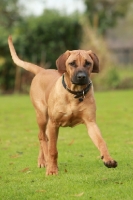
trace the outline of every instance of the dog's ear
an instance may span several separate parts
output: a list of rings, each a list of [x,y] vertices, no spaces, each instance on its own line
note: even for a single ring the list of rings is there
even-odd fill
[[[60,56],[59,57],[56,61],[56,65],[59,72],[62,73],[66,72],[66,61],[70,54],[70,51],[67,50],[65,53]]]
[[[96,53],[95,55],[90,49],[88,52],[93,61],[94,62],[93,67],[92,73],[99,73],[99,60],[97,56],[96,57]]]

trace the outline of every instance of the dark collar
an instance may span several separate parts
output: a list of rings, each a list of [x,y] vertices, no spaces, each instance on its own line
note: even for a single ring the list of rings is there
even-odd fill
[[[91,80],[87,86],[85,86],[87,87],[80,91],[73,91],[68,88],[64,80],[64,75],[63,73],[62,80],[62,84],[65,89],[72,94],[76,95],[73,97],[75,98],[79,98],[79,101],[82,102],[85,97],[85,96],[90,89],[91,85],[92,85],[92,81]]]

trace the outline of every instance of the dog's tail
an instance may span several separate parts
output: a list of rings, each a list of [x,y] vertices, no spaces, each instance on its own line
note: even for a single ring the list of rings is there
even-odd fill
[[[11,55],[13,60],[16,65],[21,67],[27,70],[28,71],[29,71],[35,74],[39,73],[42,69],[43,70],[44,69],[34,64],[27,62],[23,61],[18,57],[12,42],[12,38],[10,35],[8,38],[8,43]]]

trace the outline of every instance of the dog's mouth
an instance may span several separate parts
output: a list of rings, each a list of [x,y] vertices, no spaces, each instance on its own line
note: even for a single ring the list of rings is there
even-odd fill
[[[83,71],[78,71],[78,72],[74,74],[71,80],[72,83],[76,85],[85,85],[89,83],[89,79],[87,73]]]
[[[71,80],[72,84],[79,85],[86,85],[90,82],[88,81],[80,81],[76,82],[72,80],[72,82]]]

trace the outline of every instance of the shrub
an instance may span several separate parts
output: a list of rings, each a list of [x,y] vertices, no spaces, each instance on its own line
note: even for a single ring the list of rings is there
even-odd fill
[[[93,82],[96,91],[97,90],[107,90],[128,89],[132,89],[133,87],[133,69],[127,67],[127,66],[123,68],[119,66],[115,67],[113,67],[105,70],[102,72],[100,76],[94,77]]]
[[[18,54],[21,59],[26,60],[45,67],[47,66],[51,68],[56,68],[55,63],[56,59],[63,53],[68,49],[72,50],[73,49],[77,49],[79,48],[82,36],[82,28],[76,16],[64,16],[60,14],[56,11],[47,10],[40,16],[31,16],[23,19],[19,25],[13,27],[12,36],[13,36],[13,40],[16,50]],[[0,68],[0,84],[1,82],[0,90],[6,92],[4,91],[14,90],[14,86],[19,92],[22,88],[21,83],[24,81],[20,80],[18,85],[14,85],[14,81],[16,83],[18,82],[13,80],[18,79],[18,77],[14,74],[18,74],[15,68],[10,55],[7,43],[7,36],[6,41],[2,47],[2,53],[5,49],[4,57],[5,55],[5,62]],[[22,75],[27,77],[27,73],[30,73],[25,71],[23,74],[19,74],[19,78],[23,80]]]

